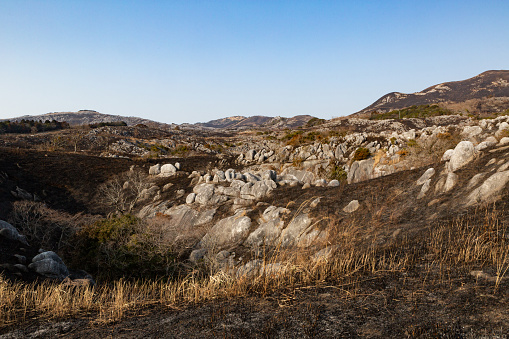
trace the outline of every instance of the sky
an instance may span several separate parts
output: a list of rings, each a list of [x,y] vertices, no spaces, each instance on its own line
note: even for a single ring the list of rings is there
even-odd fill
[[[171,1],[141,0],[137,1],[79,0],[0,0],[0,118],[89,109],[108,114],[139,117],[169,123],[192,123],[238,115],[292,116],[306,114],[328,119],[357,112],[389,92],[413,93],[439,83],[466,79],[490,69],[509,69],[509,1],[387,0],[328,1],[236,0]]]

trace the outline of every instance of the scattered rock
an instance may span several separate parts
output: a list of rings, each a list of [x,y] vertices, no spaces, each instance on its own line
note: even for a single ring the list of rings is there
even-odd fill
[[[66,266],[62,260],[57,254],[52,251],[47,251],[39,254],[32,259],[32,263],[28,267],[29,269],[48,278],[62,280],[70,274]]]
[[[416,183],[417,185],[421,185],[423,184],[435,174],[435,169],[433,168],[428,168],[423,175],[418,179]]]
[[[211,248],[218,249],[236,244],[242,242],[247,238],[251,224],[251,219],[246,214],[247,210],[238,210],[233,216],[222,219],[209,230],[202,239],[199,244],[199,247],[213,249]]]
[[[419,199],[423,198],[428,191],[430,187],[431,181],[431,179],[427,179],[422,186],[420,191],[417,197],[417,199]]]
[[[468,141],[461,141],[455,148],[449,162],[448,167],[449,171],[452,172],[456,171],[470,162],[474,159],[475,151],[474,147],[472,142]]]
[[[473,190],[468,196],[466,202],[468,206],[479,203],[489,203],[495,201],[499,198],[499,195],[509,180],[509,171],[504,171],[502,172],[498,172],[489,177],[481,186]]]
[[[347,213],[351,213],[355,211],[359,208],[360,204],[359,204],[358,200],[352,200],[347,206],[343,208],[343,211]]]
[[[186,202],[187,204],[191,204],[194,203],[196,196],[197,196],[196,193],[190,193],[186,198]]]
[[[160,164],[156,164],[156,165],[150,167],[149,170],[149,175],[159,175],[161,172],[161,166]]]

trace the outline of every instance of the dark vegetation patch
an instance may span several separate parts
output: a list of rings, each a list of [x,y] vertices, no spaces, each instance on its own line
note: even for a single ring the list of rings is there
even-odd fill
[[[445,115],[451,115],[455,113],[450,110],[443,108],[436,104],[428,104],[426,105],[414,105],[407,108],[397,110],[393,110],[386,113],[379,113],[375,112],[371,113],[370,120],[399,119],[410,118],[424,118]]]
[[[53,120],[40,121],[28,120],[24,119],[18,122],[4,121],[0,121],[0,134],[11,133],[34,133],[51,131],[64,129],[69,128],[69,124],[65,122],[61,122]]]

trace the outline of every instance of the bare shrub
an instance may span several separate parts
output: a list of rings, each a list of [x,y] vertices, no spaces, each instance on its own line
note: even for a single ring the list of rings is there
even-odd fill
[[[18,201],[13,203],[13,209],[10,215],[9,221],[23,234],[32,245],[41,247],[48,250],[59,251],[64,248],[71,246],[70,238],[84,225],[97,220],[97,217],[80,213],[73,215],[65,212],[52,209],[42,202],[24,201]]]
[[[117,176],[105,183],[99,186],[98,191],[99,202],[106,206],[115,213],[122,214],[131,213],[136,205],[141,199],[145,189],[147,189],[152,185],[148,179],[148,175],[140,170],[132,170]]]
[[[170,276],[175,265],[176,257],[174,243],[167,239],[167,233],[163,223],[146,222],[128,214],[100,220],[86,226],[77,234],[75,241],[76,249],[73,257],[75,266],[84,268],[88,271],[103,278],[113,279],[121,277],[134,277],[138,278]]]

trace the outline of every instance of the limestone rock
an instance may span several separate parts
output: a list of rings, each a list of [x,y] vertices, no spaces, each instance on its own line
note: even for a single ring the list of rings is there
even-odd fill
[[[468,196],[465,203],[469,206],[478,203],[488,203],[496,201],[509,180],[509,171],[505,171],[501,172],[498,172],[492,175],[480,186],[472,191]]]
[[[0,235],[6,238],[14,241],[18,241],[23,244],[27,246],[28,246],[28,243],[25,236],[20,234],[19,233],[17,229],[13,226],[5,221],[1,220],[0,221]]]
[[[62,280],[69,276],[69,272],[66,266],[60,257],[55,253],[51,251],[47,251],[39,254],[32,259],[32,263],[28,267],[28,268],[48,278]]]
[[[164,164],[166,165],[162,165],[160,169],[160,175],[163,176],[170,176],[174,175],[177,171],[177,170],[174,165],[170,164]]]
[[[453,149],[449,149],[445,151],[441,159],[441,161],[449,161],[451,158],[454,152],[454,150]]]
[[[218,249],[236,244],[243,241],[247,238],[251,224],[251,219],[245,215],[247,211],[245,210],[238,210],[233,216],[222,219],[207,232],[198,245],[200,247],[211,249]]]
[[[360,204],[359,204],[358,200],[352,200],[348,205],[343,208],[343,211],[347,213],[351,213],[355,211],[359,208]]]
[[[449,172],[453,172],[464,166],[470,162],[474,159],[475,151],[474,147],[472,142],[468,141],[461,141],[455,148],[452,155],[448,165]]]
[[[454,173],[448,173],[443,190],[445,192],[447,192],[454,188],[454,187],[458,181],[458,175]]]
[[[304,234],[308,227],[311,225],[312,221],[307,213],[301,213],[292,219],[288,225],[283,231],[281,235],[281,247],[289,247],[295,245],[298,241],[301,235]]]
[[[327,186],[330,187],[338,187],[340,186],[340,182],[338,180],[334,179],[335,180],[331,180],[328,184]]]
[[[259,224],[258,228],[249,235],[244,244],[248,246],[252,246],[259,247],[265,245],[276,245],[276,241],[281,234],[284,223],[281,218],[281,214],[286,214],[290,212],[288,209],[274,206],[269,206],[263,213],[263,214],[259,220]]]
[[[485,176],[488,173],[484,172],[481,172],[483,173],[478,173],[472,177],[469,181],[467,185],[467,189],[470,189],[477,185]]]
[[[431,181],[431,179],[427,179],[429,180],[426,180],[421,188],[421,190],[416,198],[419,199],[423,198],[428,191],[430,187]]]
[[[186,198],[186,202],[187,204],[191,204],[194,203],[195,199],[197,195],[196,193],[190,193]]]
[[[214,205],[224,202],[229,199],[225,195],[215,194],[215,184],[204,183],[194,187],[193,192],[196,193],[195,202],[204,205]]]
[[[428,168],[423,175],[418,179],[416,183],[417,185],[421,185],[423,184],[435,174],[435,169],[433,168]]]
[[[149,170],[149,175],[159,175],[161,172],[161,166],[160,164],[156,164],[156,165],[150,167]]]
[[[189,258],[190,261],[194,263],[198,263],[200,261],[204,258],[208,251],[207,249],[203,248],[201,249],[193,250],[190,255]]]
[[[476,136],[482,133],[482,128],[478,126],[465,126],[461,134],[465,137],[467,138],[471,138]]]
[[[347,176],[347,180],[349,184],[358,182],[368,180],[373,178],[373,171],[375,160],[373,159],[367,159],[365,160],[355,161],[351,166]]]

